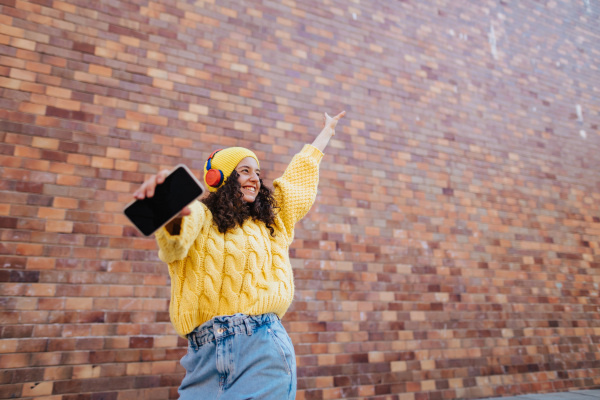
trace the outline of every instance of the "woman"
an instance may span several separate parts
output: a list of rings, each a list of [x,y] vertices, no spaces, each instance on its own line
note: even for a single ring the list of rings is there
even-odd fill
[[[179,216],[156,233],[160,259],[168,263],[171,280],[170,316],[176,331],[189,341],[188,352],[181,361],[187,372],[179,389],[180,399],[294,399],[296,390],[296,365],[293,345],[280,321],[293,300],[294,286],[288,251],[294,236],[294,225],[308,212],[316,196],[320,160],[338,122],[346,113],[342,112],[333,118],[325,114],[323,130],[311,145],[306,145],[293,159],[282,176],[273,182],[273,192],[261,183],[259,160],[252,151],[239,147],[225,149],[212,153],[204,167],[204,182],[211,193],[200,202],[195,202],[181,212]],[[147,180],[133,195],[139,199],[153,196],[155,188],[163,182],[169,171],[165,170]]]

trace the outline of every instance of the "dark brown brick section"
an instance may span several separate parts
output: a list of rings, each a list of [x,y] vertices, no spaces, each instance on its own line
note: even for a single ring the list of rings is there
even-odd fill
[[[299,400],[353,398],[416,400],[452,400],[600,387],[600,174],[600,115],[598,85],[600,10],[594,2],[538,1],[469,3],[435,1],[285,2],[134,2],[28,1],[0,0],[0,309],[0,396],[84,400],[135,398],[175,398],[184,372],[178,362],[188,343],[169,326],[169,274],[158,258],[154,241],[137,233],[120,213],[135,188],[151,173],[184,162],[199,176],[206,156],[215,148],[232,145],[250,146],[259,153],[268,185],[280,174],[292,155],[317,134],[321,112],[348,111],[321,164],[320,189],[314,208],[298,226],[290,254],[295,269],[296,299],[283,321],[297,349]]]
[[[95,52],[95,46],[85,43],[75,42],[73,45],[73,50],[78,51],[84,53],[94,54]]]
[[[129,347],[132,348],[152,348],[153,346],[153,338],[151,337],[131,337],[130,340]]]

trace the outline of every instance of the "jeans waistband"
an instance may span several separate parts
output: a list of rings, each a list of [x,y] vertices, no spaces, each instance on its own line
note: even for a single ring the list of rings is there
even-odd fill
[[[243,333],[251,336],[256,328],[266,324],[270,324],[274,322],[279,321],[279,317],[275,313],[270,313],[258,315],[247,315],[239,313],[228,316],[218,316],[202,324],[187,335],[189,343],[197,349],[199,347],[207,343],[238,333]]]

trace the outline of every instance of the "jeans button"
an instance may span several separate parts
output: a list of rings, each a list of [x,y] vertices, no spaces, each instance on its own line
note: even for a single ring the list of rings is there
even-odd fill
[[[221,334],[226,330],[223,328],[219,328],[217,331],[217,333]]]

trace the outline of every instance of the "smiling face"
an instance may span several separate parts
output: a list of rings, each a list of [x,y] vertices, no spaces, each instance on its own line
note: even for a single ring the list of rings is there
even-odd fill
[[[260,181],[260,170],[257,161],[252,157],[247,157],[241,160],[235,169],[239,176],[237,181],[240,183],[243,196],[243,200],[250,203],[254,202],[259,192],[261,186]]]

